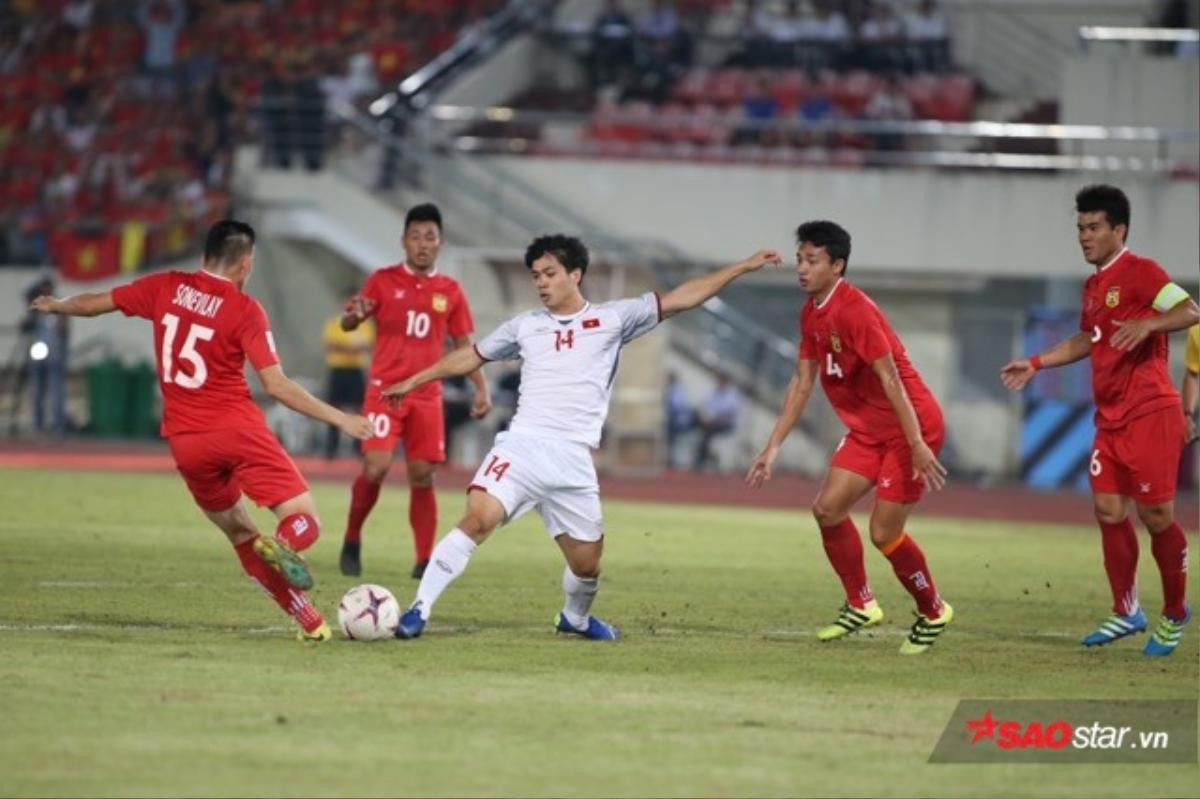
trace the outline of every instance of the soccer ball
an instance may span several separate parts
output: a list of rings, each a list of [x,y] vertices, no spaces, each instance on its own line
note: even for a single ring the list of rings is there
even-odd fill
[[[377,584],[362,584],[349,589],[343,597],[338,606],[338,620],[339,626],[346,637],[353,640],[366,641],[378,640],[392,637],[400,616],[399,604],[392,593],[387,589]]]

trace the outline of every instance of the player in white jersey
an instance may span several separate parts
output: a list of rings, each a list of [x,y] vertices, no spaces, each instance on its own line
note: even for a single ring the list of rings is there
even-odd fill
[[[588,249],[576,238],[560,235],[537,238],[526,251],[525,261],[544,309],[527,312],[506,322],[472,348],[454,350],[435,364],[382,392],[395,401],[427,382],[470,373],[492,360],[522,359],[518,408],[507,432],[500,433],[470,483],[466,513],[459,524],[438,542],[412,605],[402,616],[395,635],[406,640],[420,635],[439,595],[463,572],[474,550],[497,528],[536,508],[567,561],[562,583],[566,599],[555,629],[595,640],[616,640],[617,629],[589,614],[597,590],[603,544],[603,527],[598,485],[590,450],[597,446],[607,411],[621,347],[667,318],[701,304],[742,275],[782,261],[776,251],[764,250],[721,270],[688,281],[661,296],[652,291],[636,298],[592,305],[579,290],[588,264]]]

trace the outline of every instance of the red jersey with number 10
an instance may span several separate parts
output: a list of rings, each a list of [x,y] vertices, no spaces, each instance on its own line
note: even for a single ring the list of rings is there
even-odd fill
[[[377,270],[367,280],[360,295],[375,302],[376,342],[369,373],[372,384],[367,391],[378,391],[434,364],[444,355],[446,336],[459,337],[469,335],[474,329],[468,302],[456,280],[434,272],[426,276],[419,275],[403,264]],[[432,381],[408,396],[440,399],[442,391],[440,381]]]
[[[170,271],[144,277],[112,290],[113,303],[125,314],[153,321],[157,369],[163,400],[162,436],[167,437],[183,433],[250,427],[265,424],[262,412],[253,401],[243,370],[247,357],[257,370],[279,363],[266,314],[259,302],[242,292],[232,281],[205,271],[190,273]]]
[[[820,306],[810,297],[803,307],[800,322],[801,327],[800,358],[817,361],[822,386],[836,413],[849,430],[868,443],[882,444],[905,439],[898,418],[871,364],[890,352],[901,380],[916,414],[924,438],[943,426],[941,412],[934,397],[908,359],[904,348],[880,309],[863,291],[841,279]]]
[[[1102,429],[1117,428],[1142,415],[1179,404],[1180,400],[1171,381],[1168,369],[1168,343],[1166,334],[1154,332],[1132,351],[1122,351],[1111,346],[1111,338],[1118,329],[1114,322],[1156,317],[1159,312],[1153,306],[1159,292],[1171,282],[1170,276],[1154,261],[1136,255],[1125,249],[1108,265],[1091,275],[1084,285],[1080,329],[1091,336],[1092,383],[1096,408],[1095,425]]]

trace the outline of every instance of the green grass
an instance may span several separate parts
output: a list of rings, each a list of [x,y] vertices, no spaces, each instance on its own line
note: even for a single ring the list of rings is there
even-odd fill
[[[561,557],[533,515],[502,531],[476,554],[466,575],[445,594],[424,637],[414,642],[299,644],[282,614],[245,579],[222,536],[206,523],[175,476],[0,472],[0,795],[660,796],[909,795],[950,796],[1196,796],[1200,770],[1194,766],[1015,766],[928,765],[926,761],[959,698],[1170,698],[1197,701],[1199,636],[1194,625],[1172,659],[1144,659],[1137,641],[1085,652],[1076,639],[1105,614],[1108,603],[1097,535],[1085,528],[914,519],[911,529],[926,551],[940,588],[957,610],[956,624],[927,656],[903,659],[897,653],[911,605],[882,558],[868,549],[868,568],[888,621],[877,633],[822,646],[812,633],[831,618],[841,598],[810,518],[804,513],[607,502],[606,578],[596,611],[621,626],[626,638],[612,646],[554,637],[549,627],[560,602]],[[365,532],[364,579],[389,585],[405,603],[413,590],[404,488],[388,486]],[[311,556],[318,574],[317,603],[329,612],[352,581],[337,574],[336,559],[349,488],[324,484],[315,488],[327,531]],[[1145,544],[1140,579],[1147,607],[1159,604],[1159,581]],[[462,510],[461,494],[441,495],[443,528]]]

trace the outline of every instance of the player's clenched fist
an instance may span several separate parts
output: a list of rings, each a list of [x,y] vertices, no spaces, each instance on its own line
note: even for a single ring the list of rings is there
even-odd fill
[[[340,427],[342,431],[356,439],[362,441],[370,439],[374,433],[371,424],[366,417],[356,414],[346,414]]]
[[[359,295],[355,295],[348,300],[344,307],[345,312],[354,316],[361,321],[364,320],[374,311],[376,303],[370,299]]]

